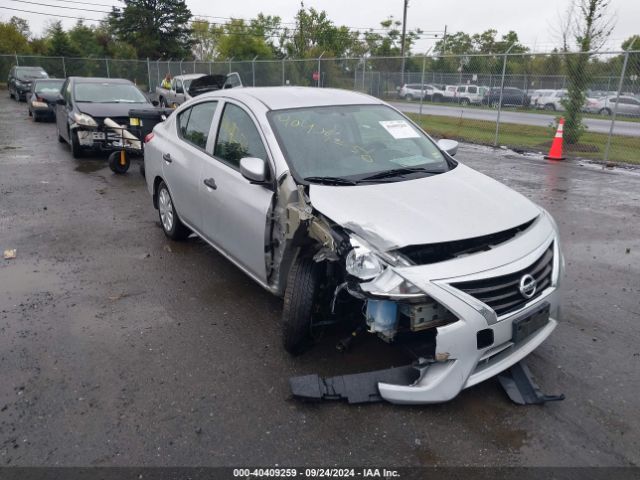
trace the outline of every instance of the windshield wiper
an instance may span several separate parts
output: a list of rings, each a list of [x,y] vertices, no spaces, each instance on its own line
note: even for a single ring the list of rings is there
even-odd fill
[[[423,167],[404,167],[402,168],[397,168],[385,171],[379,172],[369,176],[364,177],[358,180],[358,182],[373,180],[384,179],[394,177],[401,177],[405,175],[418,172],[423,173],[433,174],[442,173],[441,171],[436,171],[427,169]]]
[[[356,185],[355,181],[347,179],[341,177],[321,176],[311,176],[309,177],[305,177],[304,180],[310,182],[315,183],[319,183],[329,185]]]

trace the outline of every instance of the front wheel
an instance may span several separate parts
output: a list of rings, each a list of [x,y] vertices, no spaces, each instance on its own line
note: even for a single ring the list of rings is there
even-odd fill
[[[324,268],[310,256],[297,257],[289,272],[284,298],[282,317],[282,333],[283,345],[286,351],[293,355],[298,355],[310,347],[314,339],[314,323],[318,329],[317,322],[327,318],[329,301],[324,287],[322,286]]]
[[[409,94],[405,95],[405,100],[408,101],[413,101],[413,97],[414,98],[412,94]]]
[[[460,100],[460,104],[463,106],[467,106],[471,103],[470,102],[468,99],[464,98]]]
[[[554,111],[556,110],[555,105],[551,104],[546,104],[548,105],[545,105],[544,109],[548,111]]]
[[[175,209],[171,195],[166,184],[162,181],[158,187],[158,207],[160,222],[165,235],[170,239],[178,241],[185,240],[191,232],[189,230],[181,221]]]
[[[78,159],[82,157],[83,152],[79,142],[77,132],[69,130],[69,134],[71,151],[73,158]]]
[[[611,110],[607,108],[603,108],[598,112],[600,115],[604,115],[609,116],[611,115]]]

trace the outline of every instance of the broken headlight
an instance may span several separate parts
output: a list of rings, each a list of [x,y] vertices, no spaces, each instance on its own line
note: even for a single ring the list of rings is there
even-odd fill
[[[72,117],[73,121],[78,124],[83,126],[96,127],[97,125],[96,121],[89,115],[82,113],[75,113]]]
[[[376,296],[385,296],[397,298],[405,298],[426,296],[426,294],[415,285],[394,272],[392,268],[387,268],[382,274],[370,282],[360,284],[360,288],[365,292],[369,293]]]
[[[352,244],[355,247],[347,254],[345,265],[347,273],[363,280],[368,280],[374,278],[380,274],[384,269],[383,263],[376,254],[364,246],[353,241],[352,238]]]

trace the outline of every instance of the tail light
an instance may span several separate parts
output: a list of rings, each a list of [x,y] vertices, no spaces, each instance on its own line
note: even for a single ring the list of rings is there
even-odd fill
[[[148,134],[147,134],[144,139],[144,143],[147,143],[151,141],[154,137],[154,133],[152,132]]]

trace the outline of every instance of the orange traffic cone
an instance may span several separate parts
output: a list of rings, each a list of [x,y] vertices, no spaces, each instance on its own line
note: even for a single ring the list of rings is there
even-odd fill
[[[561,117],[559,121],[558,127],[550,149],[548,155],[543,158],[553,160],[563,160],[566,158],[562,156],[563,140],[563,134],[564,118]]]

